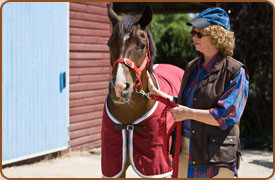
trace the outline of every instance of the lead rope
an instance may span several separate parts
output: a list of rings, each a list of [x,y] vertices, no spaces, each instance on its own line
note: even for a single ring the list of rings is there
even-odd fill
[[[173,171],[172,178],[178,178],[178,172],[179,162],[179,158],[181,143],[181,131],[182,123],[181,121],[176,123],[176,138],[175,149],[174,156],[173,167]]]
[[[161,116],[159,120],[158,118],[159,126],[160,126],[159,135],[163,136],[163,140],[164,154],[165,158],[168,158],[168,151],[167,146],[168,148],[167,142],[168,144],[167,129],[166,122],[167,114],[168,110],[175,107],[178,107],[178,105],[172,102],[167,98],[164,98],[160,96],[149,93],[145,93],[144,90],[140,89],[141,90],[137,91],[136,92],[145,96],[149,99],[152,99],[156,101],[159,101],[166,105],[161,114]],[[177,178],[178,176],[179,156],[180,152],[181,140],[181,130],[182,122],[176,122],[176,139],[174,156],[173,161],[173,171],[172,178]]]

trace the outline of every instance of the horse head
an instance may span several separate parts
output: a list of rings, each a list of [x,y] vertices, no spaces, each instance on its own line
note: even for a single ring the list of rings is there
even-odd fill
[[[147,76],[146,71],[152,72],[152,66],[153,60],[156,54],[156,48],[154,43],[150,32],[148,26],[152,19],[152,9],[148,4],[145,8],[141,17],[139,18],[129,15],[122,19],[121,20],[108,4],[108,16],[111,22],[112,22],[113,32],[111,36],[108,41],[108,45],[110,49],[111,62],[112,68],[112,79],[109,84],[109,95],[114,103],[122,105],[129,104],[133,93],[138,89],[148,85],[142,83]]]

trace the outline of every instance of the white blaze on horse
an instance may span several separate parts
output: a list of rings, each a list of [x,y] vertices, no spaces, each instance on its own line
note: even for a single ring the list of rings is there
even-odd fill
[[[148,98],[148,83],[147,70],[154,82],[155,86],[170,95],[177,96],[183,74],[183,70],[174,66],[165,64],[153,65],[153,61],[156,55],[156,50],[154,42],[148,26],[152,19],[152,10],[150,6],[146,6],[141,18],[130,16],[120,19],[108,4],[108,14],[113,26],[113,33],[108,42],[110,50],[112,70],[112,79],[109,84],[109,93],[106,99],[103,116],[102,127],[102,171],[103,177],[125,177],[127,168],[131,165],[135,172],[142,177],[167,177],[172,175],[172,157],[170,153],[171,139],[169,135],[175,124],[172,115],[168,112],[165,122],[161,121],[161,114],[166,106],[162,103]]]

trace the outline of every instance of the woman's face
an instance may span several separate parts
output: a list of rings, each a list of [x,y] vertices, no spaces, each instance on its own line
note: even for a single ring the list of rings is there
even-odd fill
[[[200,29],[193,27],[190,34],[191,34],[191,36],[193,41],[194,47],[195,45],[196,50],[204,54],[212,50],[214,49],[211,49],[216,47],[211,43],[211,39],[210,35],[208,35]],[[196,33],[200,33],[200,35],[199,35]],[[201,37],[198,36],[202,35],[201,36]]]

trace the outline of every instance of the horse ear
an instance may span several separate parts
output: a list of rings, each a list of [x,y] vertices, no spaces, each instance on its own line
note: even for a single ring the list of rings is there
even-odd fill
[[[107,6],[108,16],[111,21],[113,25],[113,26],[120,22],[120,18],[118,16],[113,10],[108,3]]]
[[[152,18],[152,13],[153,15],[152,8],[149,4],[147,4],[141,17],[138,22],[139,25],[140,23],[141,29],[145,29],[147,25],[151,22]]]

